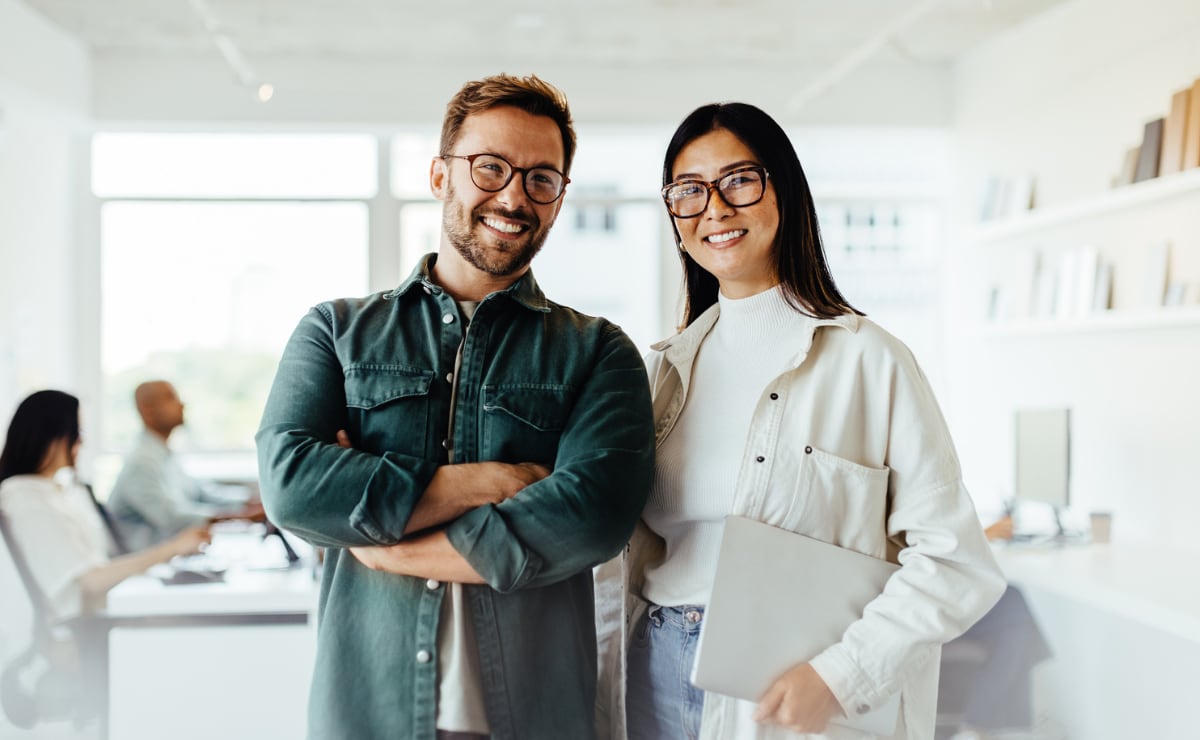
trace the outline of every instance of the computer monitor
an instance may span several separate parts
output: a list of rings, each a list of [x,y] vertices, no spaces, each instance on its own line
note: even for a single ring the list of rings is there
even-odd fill
[[[1015,498],[1017,503],[1038,502],[1050,505],[1053,509],[1059,536],[1064,533],[1060,513],[1070,502],[1070,410],[1063,408],[1048,409],[1024,409],[1016,411],[1015,424]]]

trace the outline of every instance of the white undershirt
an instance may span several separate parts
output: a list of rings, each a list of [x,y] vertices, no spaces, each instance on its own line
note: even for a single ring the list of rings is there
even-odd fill
[[[486,735],[490,733],[485,708],[481,669],[474,627],[471,617],[469,599],[461,583],[448,583],[441,605],[438,628],[438,645],[439,681],[436,726],[439,730]],[[447,439],[448,462],[454,463],[454,420],[460,371],[465,335],[459,346],[455,362]],[[469,324],[479,303],[459,300],[458,304],[465,324]]]
[[[736,482],[754,410],[765,387],[783,372],[811,330],[811,321],[787,304],[779,286],[737,301],[719,294],[720,317],[704,340],[694,363],[688,395],[677,423],[657,451],[654,482],[643,517],[648,526],[665,539],[668,551],[663,562],[646,570],[643,596],[651,602],[666,606],[708,604],[725,517],[731,513]]]

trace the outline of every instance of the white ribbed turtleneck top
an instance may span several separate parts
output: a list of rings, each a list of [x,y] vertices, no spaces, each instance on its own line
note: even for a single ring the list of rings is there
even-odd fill
[[[663,563],[647,569],[643,596],[655,604],[669,606],[708,604],[725,517],[731,513],[735,486],[755,407],[766,386],[782,373],[811,328],[811,320],[788,305],[778,286],[742,300],[719,295],[720,316],[697,353],[686,403],[676,425],[658,449],[653,487],[643,517],[648,526],[666,540],[667,554]]]

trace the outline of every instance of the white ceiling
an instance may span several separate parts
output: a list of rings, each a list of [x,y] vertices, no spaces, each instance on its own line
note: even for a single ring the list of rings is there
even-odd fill
[[[889,122],[930,122],[947,117],[951,65],[958,56],[1064,0],[604,0],[511,0],[506,3],[450,0],[24,0],[29,5],[92,49],[97,115],[102,118],[184,117],[351,120],[408,118],[406,98],[425,106],[425,96],[442,102],[463,80],[493,71],[534,72],[566,89],[579,118],[610,120],[674,119],[708,99],[740,98],[768,104],[779,117],[812,122],[864,122],[873,116]],[[274,84],[277,97],[265,106],[249,99],[262,81]],[[914,110],[929,109],[924,116],[904,111],[911,96]],[[205,102],[189,105],[181,92]],[[174,111],[154,113],[154,104]]]

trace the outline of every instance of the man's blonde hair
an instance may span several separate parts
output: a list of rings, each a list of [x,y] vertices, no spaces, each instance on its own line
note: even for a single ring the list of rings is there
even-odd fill
[[[564,154],[563,174],[569,174],[576,145],[575,133],[566,97],[559,89],[535,76],[519,77],[506,74],[500,74],[465,84],[447,105],[440,141],[440,155],[452,154],[463,123],[468,116],[502,106],[511,106],[533,115],[549,117],[556,123],[562,135]]]

